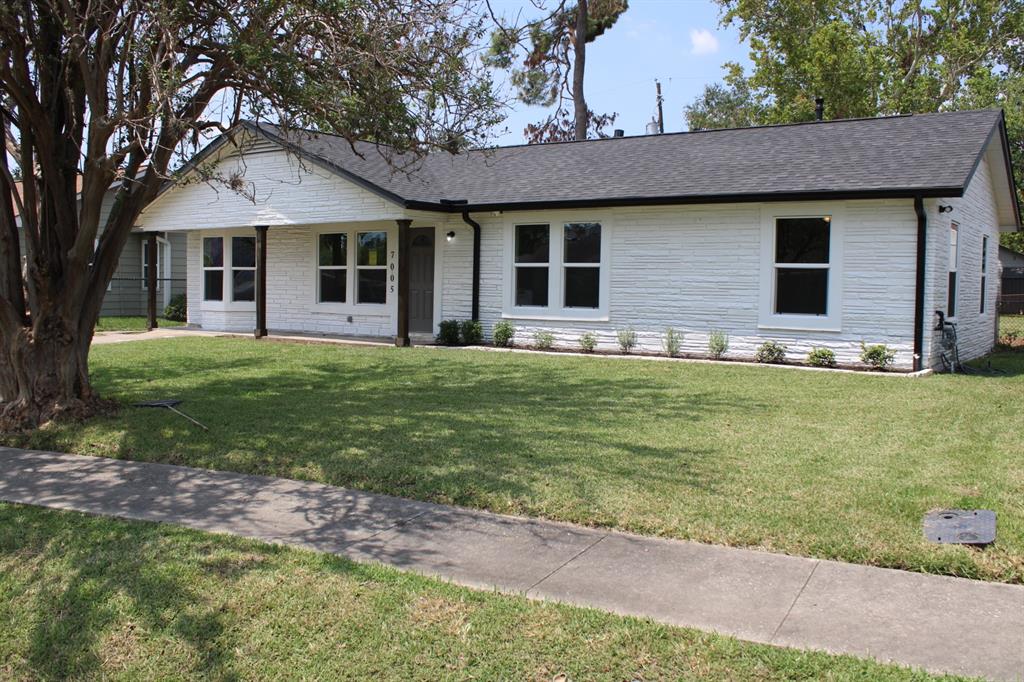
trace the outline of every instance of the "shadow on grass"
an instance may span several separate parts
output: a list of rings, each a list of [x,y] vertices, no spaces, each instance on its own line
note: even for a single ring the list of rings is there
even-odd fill
[[[108,425],[122,431],[112,456],[312,480],[404,496],[458,504],[481,503],[481,496],[515,500],[531,500],[554,481],[569,487],[578,505],[595,506],[595,490],[573,471],[585,466],[589,476],[617,480],[625,487],[670,478],[676,485],[713,492],[721,477],[729,475],[730,454],[714,449],[697,449],[656,438],[681,420],[692,422],[733,414],[737,419],[768,406],[719,392],[681,390],[669,377],[633,376],[617,367],[601,374],[572,363],[486,358],[483,367],[431,351],[347,351],[282,354],[270,359],[249,350],[242,356],[200,354],[157,358],[149,368],[130,363],[106,365],[97,375],[105,391],[113,389],[126,404],[141,399],[182,398],[184,409],[211,428],[202,434],[170,412],[142,413],[130,407]]]

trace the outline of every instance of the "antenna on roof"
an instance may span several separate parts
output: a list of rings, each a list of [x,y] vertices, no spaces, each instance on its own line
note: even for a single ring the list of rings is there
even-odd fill
[[[658,130],[658,134],[664,134],[663,99],[661,85],[657,78],[655,79],[656,89],[657,116]]]

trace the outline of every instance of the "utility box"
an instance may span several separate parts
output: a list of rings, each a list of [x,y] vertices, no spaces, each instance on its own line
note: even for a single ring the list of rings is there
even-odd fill
[[[988,545],[994,542],[996,534],[996,513],[990,510],[939,510],[925,514],[923,523],[924,535],[930,541],[943,544]]]

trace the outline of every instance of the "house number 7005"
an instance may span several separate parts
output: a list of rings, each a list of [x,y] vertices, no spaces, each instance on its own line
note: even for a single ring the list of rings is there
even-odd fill
[[[389,262],[390,278],[391,285],[390,283],[389,293],[395,293],[395,286],[394,282],[396,281],[395,267],[396,268],[395,262],[396,252],[392,250],[390,256]]]

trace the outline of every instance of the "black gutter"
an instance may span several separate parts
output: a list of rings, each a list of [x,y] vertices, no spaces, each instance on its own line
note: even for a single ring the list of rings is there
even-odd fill
[[[472,302],[471,319],[475,321],[479,320],[480,265],[481,241],[481,226],[469,216],[469,210],[461,210],[462,221],[473,228],[473,256],[472,289]],[[463,206],[467,205],[467,200],[441,200],[447,206]]]
[[[914,371],[920,371],[923,366],[924,321],[925,313],[925,284],[927,215],[924,206],[923,198],[917,195],[914,199],[914,209],[917,216],[916,278],[914,329]]]

